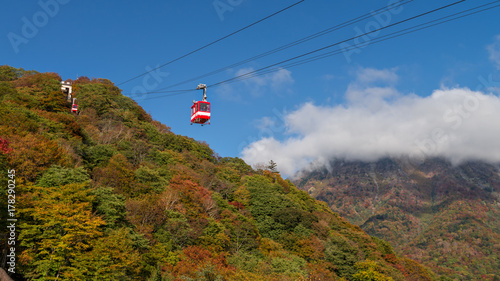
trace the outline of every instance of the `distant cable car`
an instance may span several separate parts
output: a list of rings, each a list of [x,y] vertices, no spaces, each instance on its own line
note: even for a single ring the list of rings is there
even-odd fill
[[[77,98],[73,98],[73,104],[72,102],[71,112],[73,113],[77,113],[78,111],[78,105],[75,103],[76,99]]]
[[[206,90],[207,88],[205,84],[199,84],[197,88],[195,89],[203,89],[203,100],[201,101],[193,101],[193,105],[191,107],[191,125],[194,123],[205,125],[203,124],[210,124],[211,110],[211,106],[210,102],[207,102]]]

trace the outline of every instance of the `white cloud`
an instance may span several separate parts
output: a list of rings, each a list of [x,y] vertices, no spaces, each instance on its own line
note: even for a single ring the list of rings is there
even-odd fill
[[[495,42],[492,44],[487,46],[487,50],[488,50],[490,57],[489,55],[490,60],[494,63],[498,70],[499,68],[500,70],[500,35],[497,35],[495,38]]]
[[[283,69],[281,69],[273,74],[271,74],[269,78],[271,82],[271,86],[276,90],[278,90],[283,86],[288,86],[294,83],[294,79],[292,78],[291,73],[289,70]]]
[[[398,77],[396,73],[397,68],[390,69],[385,69],[381,70],[372,68],[360,68],[357,72],[357,78],[358,82],[365,83],[370,83],[379,81],[386,82],[394,83],[398,81]]]
[[[248,79],[243,80],[245,87],[249,90],[251,95],[257,97],[263,94],[267,87],[276,92],[281,91],[288,89],[290,85],[294,83],[294,79],[293,79],[290,71],[286,69],[279,69],[278,71],[265,75],[253,77]],[[236,71],[236,76],[244,75],[255,70],[252,68],[244,68]]]
[[[265,130],[268,128],[277,126],[276,125],[276,119],[265,116],[256,121],[256,125],[255,125],[260,131]]]
[[[243,102],[250,95],[254,97],[259,97],[270,91],[278,94],[285,93],[289,93],[291,90],[290,84],[291,86],[294,82],[291,71],[281,68],[277,71],[264,75],[241,80],[244,86],[232,84],[223,84],[215,89],[215,93],[221,98],[227,100],[239,102]],[[235,77],[254,71],[254,69],[250,67],[240,69],[235,72],[234,70],[227,71]]]
[[[344,158],[350,160],[365,160],[370,161],[389,156],[395,157],[407,155],[421,157],[442,156],[456,163],[470,159],[477,159],[494,162],[500,161],[500,127],[498,123],[500,119],[500,97],[493,95],[489,95],[464,88],[442,89],[434,91],[430,96],[404,95],[398,92],[393,86],[379,87],[372,86],[376,77],[391,84],[398,80],[395,71],[381,72],[363,69],[359,72],[356,80],[348,88],[346,94],[348,102],[344,105],[332,106],[324,106],[307,103],[285,116],[288,138],[282,141],[271,138],[263,138],[247,146],[242,152],[243,159],[251,164],[266,163],[272,158],[278,165],[278,169],[289,177],[299,170],[306,168],[310,163],[323,164],[334,158]]]

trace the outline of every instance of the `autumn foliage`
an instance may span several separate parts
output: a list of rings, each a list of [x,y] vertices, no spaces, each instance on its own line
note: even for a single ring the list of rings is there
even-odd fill
[[[9,142],[7,140],[0,138],[0,152],[5,153],[3,154],[7,154],[11,152],[12,150],[13,149],[9,147]]]
[[[171,133],[169,128],[156,121],[108,80],[82,77],[74,81],[74,94],[79,104],[79,115],[74,115],[59,88],[61,79],[58,74],[30,72],[3,66],[0,70],[1,89],[6,89],[0,96],[0,113],[4,117],[0,125],[1,164],[16,170],[20,230],[16,250],[19,254],[18,272],[27,280],[302,280],[374,280],[362,278],[373,276],[379,280],[425,280],[433,274],[419,264],[396,255],[389,244],[384,244],[348,222],[274,171],[254,170],[239,158],[221,158],[205,143]]]
[[[403,159],[387,158],[372,163],[343,161],[334,161],[330,172],[318,170],[303,174],[303,178],[299,180],[301,189],[307,190],[313,196],[328,203],[331,208],[371,235],[381,238],[391,243],[395,248],[394,252],[384,251],[384,259],[403,273],[407,279],[412,279],[415,272],[420,276],[425,275],[420,267],[410,261],[402,261],[396,254],[402,254],[429,267],[438,274],[453,280],[494,280],[500,266],[500,209],[497,203],[497,195],[500,190],[500,177],[498,173],[498,165],[476,161],[472,161],[456,165],[439,158],[429,158],[417,165],[409,166]],[[382,248],[389,248],[378,242]]]

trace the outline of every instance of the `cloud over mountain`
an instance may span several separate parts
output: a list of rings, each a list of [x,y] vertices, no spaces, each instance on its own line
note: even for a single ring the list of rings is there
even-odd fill
[[[492,94],[474,91],[466,88],[442,89],[436,90],[428,96],[403,95],[394,87],[397,77],[395,70],[360,69],[357,74],[357,79],[350,84],[345,94],[347,101],[344,105],[328,106],[305,103],[298,109],[284,116],[287,130],[287,139],[279,140],[272,137],[261,139],[248,145],[242,152],[243,160],[253,164],[267,162],[271,159],[277,163],[280,171],[289,176],[312,163],[323,164],[334,158],[344,158],[350,160],[365,160],[370,161],[389,156],[395,157],[407,155],[415,157],[442,156],[456,163],[470,159],[477,159],[493,162],[500,161],[500,127],[497,122],[500,118],[500,98]]]

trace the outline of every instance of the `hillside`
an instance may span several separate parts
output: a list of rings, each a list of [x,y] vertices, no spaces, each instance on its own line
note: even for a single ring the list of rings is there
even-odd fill
[[[369,234],[390,242],[397,252],[431,267],[435,272],[456,280],[500,280],[500,166],[477,162],[469,162],[455,167],[445,160],[436,158],[427,160],[417,165],[412,165],[401,159],[383,159],[373,163],[342,161],[332,161],[331,168],[304,173],[296,183],[302,189],[307,190],[314,198],[327,202],[331,209],[354,224],[358,225]]]
[[[60,88],[61,77],[54,73],[41,73],[1,65],[0,70],[0,161],[2,246],[1,268],[12,269],[11,254],[15,254],[15,274],[10,274],[17,280],[432,280],[435,274],[413,260],[396,255],[389,243],[371,236],[330,210],[326,204],[315,200],[276,173],[266,170],[254,170],[239,158],[219,158],[207,144],[172,133],[168,127],[154,120],[132,100],[122,95],[120,90],[110,80],[81,77],[73,81],[73,91],[79,105],[79,114],[71,114],[70,106]],[[17,219],[14,239],[9,240],[12,233],[6,231],[9,217]],[[8,205],[15,206],[15,210],[7,214]],[[16,187],[6,189],[10,182]]]

